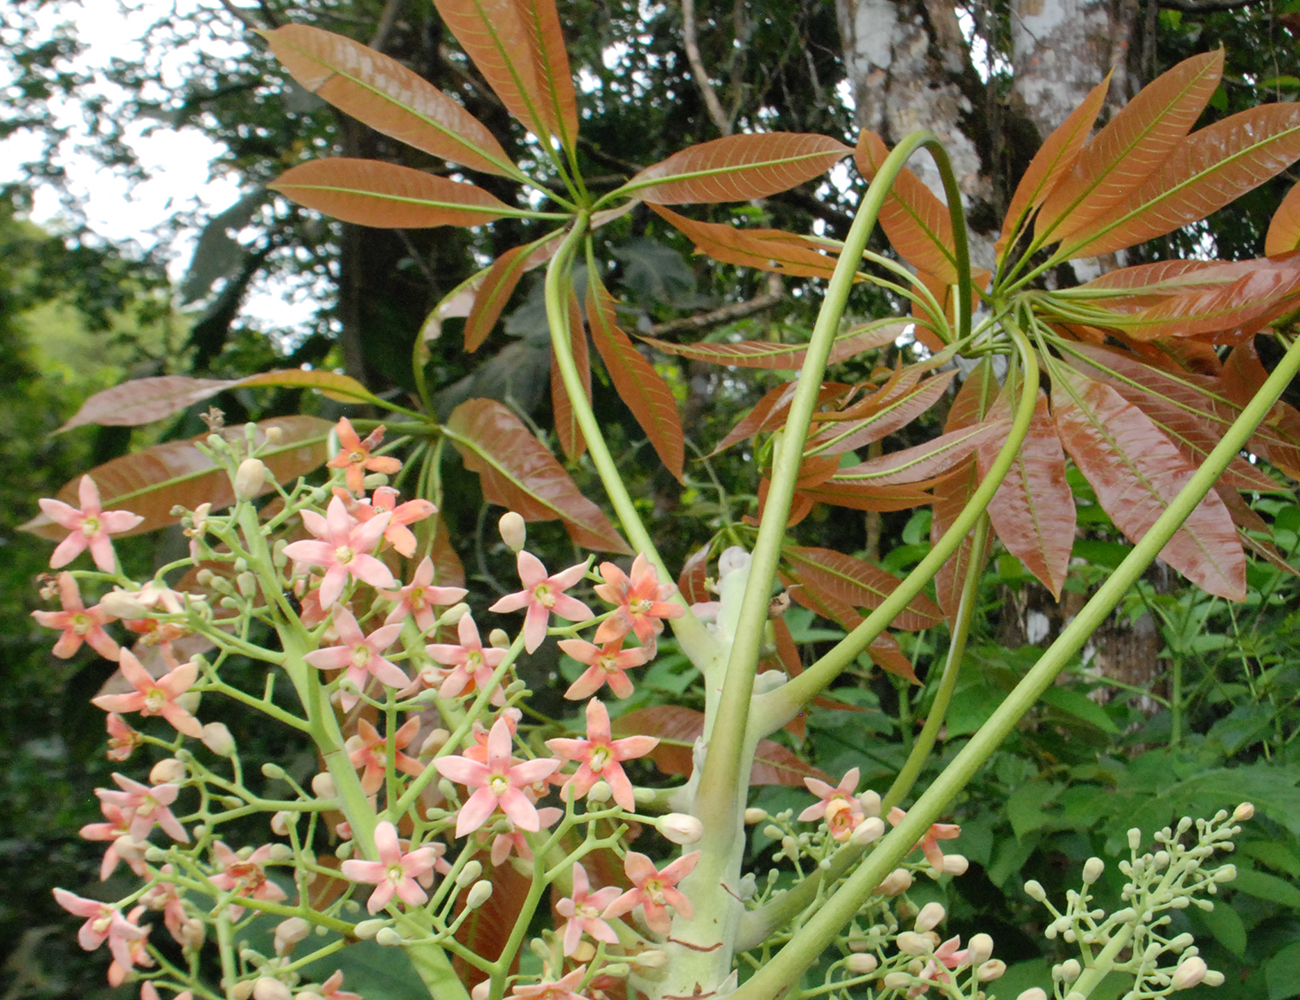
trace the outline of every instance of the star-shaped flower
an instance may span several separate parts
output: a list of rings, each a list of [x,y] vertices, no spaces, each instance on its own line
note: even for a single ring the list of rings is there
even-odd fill
[[[626,673],[627,668],[646,664],[652,652],[646,647],[622,649],[623,636],[599,646],[580,639],[561,640],[557,644],[566,654],[589,667],[564,693],[565,699],[578,700],[592,696],[606,683],[617,697],[625,698],[633,694],[633,685]]]
[[[587,740],[559,738],[548,740],[546,746],[563,759],[580,762],[579,770],[568,780],[575,796],[580,797],[587,794],[597,781],[604,780],[610,787],[614,801],[628,812],[635,811],[634,789],[621,766],[621,762],[646,755],[658,745],[658,738],[640,735],[613,741],[608,712],[600,701],[592,699],[586,708],[587,728]]]
[[[694,869],[701,855],[700,850],[680,857],[659,872],[647,856],[630,850],[625,859],[625,872],[635,887],[622,894],[606,907],[602,917],[618,916],[630,911],[639,905],[643,906],[646,922],[650,929],[666,935],[671,928],[671,919],[667,911],[669,905],[688,920],[694,915],[690,900],[675,886]]]
[[[144,929],[128,921],[118,909],[101,902],[83,898],[60,888],[55,888],[53,892],[58,904],[73,915],[87,918],[78,933],[79,944],[86,951],[94,950],[107,941],[114,960],[124,967],[129,967],[132,963],[130,948],[131,942],[142,939],[146,933]]]
[[[549,577],[544,565],[537,557],[526,551],[520,551],[517,557],[518,573],[525,590],[504,596],[489,608],[492,612],[505,613],[527,608],[524,630],[526,652],[533,653],[545,639],[549,616],[552,611],[565,619],[576,622],[587,621],[593,617],[593,613],[586,605],[562,592],[580,582],[586,571],[586,563],[575,565]]]
[[[650,564],[645,554],[641,552],[633,562],[630,579],[621,569],[611,562],[602,563],[598,570],[606,582],[593,588],[602,599],[616,606],[615,612],[600,625],[595,636],[595,642],[604,643],[633,631],[642,645],[654,649],[655,637],[663,631],[663,619],[676,618],[684,614],[684,608],[668,601],[676,589],[672,584],[659,585],[656,569]]]
[[[117,619],[99,604],[87,609],[82,600],[75,578],[69,572],[60,572],[57,581],[63,610],[58,612],[38,610],[31,614],[42,626],[64,630],[52,649],[55,657],[70,658],[85,642],[107,659],[117,661],[121,652],[117,644],[104,630],[103,625]]]
[[[271,857],[272,845],[266,844],[253,851],[246,857],[241,857],[219,840],[213,843],[214,861],[221,867],[221,871],[211,876],[208,880],[222,892],[234,892],[236,896],[275,902],[281,902],[287,898],[285,892],[274,882],[268,879],[263,866]],[[238,920],[244,912],[244,907],[232,905],[229,910],[231,920]]]
[[[351,859],[343,862],[342,874],[353,881],[373,884],[378,887],[371,893],[367,908],[372,915],[389,904],[395,894],[410,906],[419,906],[427,901],[427,895],[416,880],[432,872],[436,858],[436,851],[431,847],[424,847],[402,854],[396,829],[391,822],[383,821],[376,826],[374,837],[378,860],[371,862]]]
[[[598,940],[611,944],[618,944],[617,933],[600,917],[604,910],[621,894],[616,886],[607,886],[592,894],[588,877],[582,865],[575,863],[573,867],[573,896],[560,899],[556,904],[556,911],[567,920],[562,930],[563,952],[567,957],[576,951],[583,932]]]
[[[196,682],[199,667],[193,662],[178,665],[165,647],[162,655],[174,668],[155,680],[132,653],[126,649],[121,650],[119,664],[122,675],[136,690],[130,694],[102,695],[91,699],[92,704],[108,712],[139,712],[146,717],[160,715],[178,731],[187,736],[198,738],[202,736],[202,724],[175,701]]]
[[[71,532],[56,548],[50,559],[50,568],[59,568],[70,562],[88,547],[95,564],[104,573],[113,573],[116,568],[116,560],[109,534],[129,531],[144,521],[144,517],[125,511],[103,512],[97,486],[89,475],[84,475],[80,481],[78,491],[81,508],[77,509],[58,500],[43,498],[38,501],[41,510],[53,521]]]
[[[101,880],[105,880],[113,873],[120,861],[125,860],[137,876],[144,877],[146,870],[142,860],[136,856],[135,843],[130,834],[132,815],[130,811],[101,800],[101,811],[108,822],[85,824],[78,833],[84,839],[95,841],[111,841],[101,864]],[[119,844],[132,846],[125,854],[119,853]],[[138,845],[142,848],[148,845]]]
[[[134,841],[144,841],[156,823],[177,842],[189,843],[189,836],[169,809],[179,793],[179,786],[169,783],[150,786],[132,780],[115,772],[112,777],[122,791],[95,789],[97,796],[103,804],[115,806],[125,814],[129,814],[129,834]]]
[[[498,808],[522,831],[537,832],[540,828],[540,819],[536,808],[522,789],[548,777],[562,764],[559,760],[537,759],[514,763],[511,753],[513,742],[509,725],[504,718],[498,718],[489,731],[486,762],[481,763],[466,756],[451,755],[435,760],[433,764],[443,776],[475,790],[459,811],[455,836],[461,837],[481,827]]]
[[[426,556],[417,567],[411,583],[396,591],[380,591],[380,595],[396,604],[385,620],[385,624],[400,624],[409,614],[422,632],[430,632],[436,623],[433,607],[454,605],[465,597],[469,591],[459,587],[433,587],[434,566],[430,557]]]
[[[586,1000],[586,998],[574,991],[580,986],[585,975],[586,965],[580,966],[556,981],[547,981],[533,985],[515,985],[507,1000]]]
[[[305,654],[303,659],[312,666],[327,670],[347,668],[346,678],[359,690],[364,691],[371,675],[390,687],[401,689],[409,685],[410,680],[400,667],[384,658],[383,653],[400,635],[401,624],[383,626],[368,635],[364,634],[354,616],[344,607],[336,605],[333,610],[333,624],[341,643]],[[340,699],[344,709],[350,711],[358,699],[356,695],[344,693]]]
[[[507,650],[483,647],[478,629],[470,614],[466,613],[460,619],[457,626],[460,645],[436,643],[425,645],[426,653],[436,662],[454,668],[441,684],[438,697],[448,699],[473,692],[488,685],[496,668],[506,656]],[[494,695],[494,704],[504,704],[504,697],[498,690]]]
[[[920,841],[913,846],[913,850],[919,848],[935,871],[940,873],[944,872],[944,856],[937,842],[939,840],[949,840],[957,838],[960,833],[960,826],[955,824],[933,823]],[[887,817],[890,824],[896,827],[907,813],[898,807],[893,807]]]
[[[372,795],[383,785],[386,771],[388,742],[366,719],[359,719],[358,724],[358,733],[346,740],[345,749],[353,766],[363,770],[361,785],[365,794]],[[414,717],[401,726],[393,736],[395,768],[411,776],[419,776],[425,767],[417,760],[400,751],[418,734],[421,719]]]
[[[391,514],[381,513],[363,523],[348,514],[344,502],[336,495],[329,503],[325,517],[313,511],[305,510],[301,514],[305,528],[318,540],[302,540],[291,543],[284,550],[285,555],[300,565],[322,567],[326,572],[319,588],[321,607],[328,607],[338,600],[349,577],[368,583],[377,588],[393,588],[397,584],[387,567],[372,554],[386,530]]]
[[[341,450],[327,462],[327,467],[344,469],[348,489],[354,494],[363,493],[366,470],[392,475],[401,470],[401,462],[392,457],[372,456],[371,451],[381,443],[386,429],[382,424],[376,428],[362,441],[346,417],[341,417],[336,427],[336,432]]]

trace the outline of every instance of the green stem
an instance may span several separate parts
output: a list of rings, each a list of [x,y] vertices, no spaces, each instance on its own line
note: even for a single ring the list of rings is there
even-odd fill
[[[734,1000],[771,1000],[784,994],[851,920],[889,871],[907,854],[1068,663],[1165,546],[1245,444],[1300,368],[1300,346],[1293,345],[1260,389],[1163,514],[1012,692],[864,863],[767,964],[733,994]]]

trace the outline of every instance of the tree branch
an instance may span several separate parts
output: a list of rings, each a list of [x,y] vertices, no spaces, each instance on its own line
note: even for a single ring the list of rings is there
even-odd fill
[[[683,35],[684,45],[694,80],[701,92],[710,117],[723,135],[728,137],[733,131],[732,121],[722,107],[704,66],[697,42],[694,0],[681,0],[683,19]]]
[[[403,0],[387,0],[374,33],[367,46],[377,51],[382,51],[395,22],[402,5]]]
[[[1156,6],[1163,9],[1170,9],[1192,14],[1200,14],[1229,11],[1252,5],[1261,2],[1261,0],[1158,0]]]
[[[784,296],[779,293],[768,292],[746,301],[722,307],[712,311],[653,325],[645,332],[656,337],[679,331],[701,331],[746,317],[777,305],[783,300]]]

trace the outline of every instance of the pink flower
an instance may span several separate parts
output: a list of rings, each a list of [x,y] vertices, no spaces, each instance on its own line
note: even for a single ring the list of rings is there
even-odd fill
[[[316,650],[304,655],[303,659],[312,666],[326,670],[347,669],[346,678],[361,691],[365,691],[369,674],[388,686],[401,689],[411,682],[401,668],[384,658],[382,654],[400,635],[401,624],[385,625],[366,636],[361,630],[354,616],[344,607],[336,605],[332,612],[334,627],[341,644]],[[344,693],[340,699],[345,710],[350,710],[358,699],[356,695]]]
[[[568,919],[562,930],[563,950],[566,956],[572,955],[577,948],[583,933],[610,944],[618,944],[617,934],[601,917],[602,912],[620,895],[618,888],[611,885],[591,894],[589,879],[582,865],[575,863],[573,869],[573,896],[560,899],[556,904],[557,913]]]
[[[512,738],[509,726],[504,718],[498,718],[489,732],[486,763],[481,763],[466,756],[452,755],[435,760],[433,764],[444,777],[475,790],[459,811],[455,837],[461,837],[481,827],[498,807],[521,831],[536,832],[540,829],[540,820],[536,808],[522,789],[551,775],[561,764],[559,760],[537,759],[515,764],[511,755]]]
[[[115,772],[112,777],[122,791],[95,789],[101,803],[114,806],[130,816],[128,833],[134,841],[143,841],[148,837],[155,823],[177,842],[189,843],[189,836],[169,808],[178,795],[179,787],[170,783],[150,786],[139,783]]]
[[[346,417],[341,417],[336,428],[341,451],[327,462],[327,467],[344,469],[348,489],[355,495],[364,491],[364,478],[367,470],[391,475],[401,470],[401,463],[396,458],[371,456],[371,451],[381,443],[385,432],[385,426],[378,426],[362,441]]]
[[[174,666],[169,672],[155,680],[130,651],[121,650],[119,664],[122,675],[135,689],[133,693],[117,695],[102,695],[91,699],[92,704],[108,712],[139,712],[146,717],[160,715],[180,733],[195,738],[202,735],[202,724],[192,715],[177,704],[176,700],[194,684],[197,678],[198,668],[194,662]],[[174,659],[164,648],[164,658],[171,664],[176,664]]]
[[[374,839],[379,860],[374,862],[351,860],[343,861],[342,872],[345,877],[354,881],[374,884],[378,887],[371,893],[367,908],[372,915],[387,905],[395,894],[410,906],[419,906],[427,901],[427,895],[416,881],[419,877],[432,872],[436,856],[434,849],[427,846],[403,855],[401,851],[396,829],[391,822],[385,821],[378,824],[375,830]]]
[[[591,699],[586,710],[588,738],[584,740],[559,738],[548,740],[546,746],[559,756],[567,760],[580,762],[580,767],[570,780],[574,796],[584,796],[598,780],[605,780],[610,787],[615,802],[629,812],[635,811],[635,800],[632,785],[622,769],[621,762],[646,755],[659,744],[658,738],[647,736],[633,736],[613,741],[607,709],[599,700]]]
[[[86,642],[104,658],[115,661],[119,660],[120,650],[115,641],[101,627],[117,617],[109,613],[99,604],[87,610],[82,601],[76,581],[68,571],[58,574],[58,585],[63,610],[59,612],[33,611],[32,615],[42,626],[62,629],[63,633],[53,647],[54,656],[66,659],[72,655]]]
[[[320,989],[323,1000],[363,1000],[358,994],[341,990],[344,976],[342,970],[336,970],[325,982]]]
[[[134,839],[130,834],[130,828],[133,817],[131,811],[101,800],[101,810],[108,822],[87,824],[80,829],[79,834],[83,839],[95,841],[112,841],[105,854],[101,867],[101,880],[107,880],[121,860],[125,860],[137,876],[144,877],[146,873],[145,865],[136,855]],[[118,850],[119,843],[131,846],[126,855],[120,854]]]
[[[515,829],[507,819],[507,832],[494,834],[490,854],[491,862],[494,867],[503,863],[512,853],[516,853],[523,861],[530,863],[535,859],[524,834]],[[548,829],[564,815],[563,811],[554,807],[544,807],[538,810],[540,829]],[[485,832],[480,831],[477,835],[482,840]]]
[[[164,924],[175,941],[183,946],[187,944],[186,932],[196,921],[187,915],[175,885],[169,882],[159,881],[149,888],[141,898],[141,902],[153,911],[162,911],[164,916]],[[160,870],[163,875],[174,875],[173,865],[165,864]]]
[[[607,681],[612,692],[619,698],[625,698],[633,694],[633,685],[625,671],[631,667],[645,665],[652,652],[646,647],[622,649],[623,640],[621,636],[600,646],[578,639],[560,640],[557,645],[568,655],[581,663],[587,664],[588,668],[565,692],[564,698],[578,700],[594,695]]]
[[[864,818],[864,811],[855,794],[860,772],[856,767],[847,771],[837,786],[833,787],[815,778],[806,777],[803,781],[809,790],[820,797],[820,801],[806,808],[798,817],[799,821],[812,822],[824,818],[834,839],[841,842],[846,841]]]
[[[242,858],[222,842],[216,841],[213,845],[214,860],[223,870],[209,878],[210,882],[222,892],[232,892],[237,896],[276,902],[281,902],[287,898],[285,892],[267,877],[263,866],[270,858],[272,847],[268,844],[257,848],[246,858]],[[232,905],[229,912],[231,920],[238,920],[244,912],[244,907]]]
[[[415,536],[406,526],[428,518],[437,512],[437,507],[430,501],[420,498],[414,499],[398,505],[396,501],[398,494],[397,490],[385,486],[375,490],[373,496],[373,508],[379,512],[389,512],[391,516],[389,524],[384,536],[397,552],[408,559],[414,554],[417,542]]]
[[[960,936],[955,936],[943,942],[935,951],[933,958],[928,960],[918,978],[939,983],[946,983],[952,981],[946,970],[958,968],[969,963],[969,950],[958,950],[960,943]],[[907,994],[909,999],[927,993],[929,986],[918,985],[911,988]]]
[[[548,981],[533,985],[515,985],[509,996],[510,1000],[587,1000],[582,995],[574,992],[580,985],[585,975],[586,967],[585,964],[573,970],[557,981]]]
[[[106,719],[108,738],[107,742],[108,748],[106,755],[109,760],[120,762],[129,759],[134,750],[142,741],[141,734],[126,724],[120,715],[110,712]]]
[[[400,624],[408,615],[412,616],[418,628],[423,632],[432,631],[436,622],[433,610],[434,605],[449,606],[461,601],[468,593],[466,589],[458,587],[433,587],[434,569],[432,559],[426,556],[418,565],[411,583],[397,591],[380,591],[380,596],[395,602],[395,606],[386,619],[385,624]]]
[[[129,971],[136,965],[148,968],[156,964],[147,952],[147,937],[152,928],[144,927],[141,937],[131,940],[127,943],[128,961],[123,963],[115,956],[107,971],[107,978],[110,986],[116,988],[124,982]],[[146,908],[142,905],[134,908],[126,918],[129,924],[138,925],[138,920]]]
[[[665,934],[671,929],[671,920],[666,907],[671,906],[685,918],[690,919],[693,914],[693,908],[689,900],[675,886],[691,872],[698,862],[701,852],[697,851],[682,856],[659,872],[648,856],[629,850],[625,860],[625,871],[635,887],[622,894],[607,906],[602,916],[607,918],[622,915],[642,904],[646,922],[651,930]]]
[[[913,846],[913,850],[920,848],[929,863],[937,872],[943,873],[944,868],[944,856],[937,841],[954,839],[960,835],[960,825],[936,823],[931,825],[926,833],[918,843]],[[897,806],[890,810],[887,818],[891,825],[897,826],[907,813]]]
[[[641,552],[633,562],[630,579],[619,567],[609,562],[602,563],[599,570],[606,582],[593,588],[602,599],[617,606],[615,612],[599,626],[595,636],[595,642],[603,643],[625,635],[631,630],[643,646],[654,649],[655,637],[663,631],[663,619],[679,617],[684,614],[684,608],[668,601],[676,589],[672,584],[659,585],[656,569],[650,565],[645,554]]]
[[[379,588],[394,588],[396,582],[387,567],[370,553],[374,550],[387,527],[391,514],[382,513],[363,523],[349,515],[342,500],[336,496],[330,501],[326,517],[305,509],[302,513],[304,527],[319,540],[300,540],[285,547],[284,554],[300,565],[322,567],[326,572],[319,588],[321,607],[327,607],[338,601],[349,576]]]
[[[78,933],[79,944],[86,951],[94,950],[107,941],[114,960],[124,967],[129,967],[132,963],[130,943],[143,938],[147,931],[128,921],[116,908],[101,902],[83,898],[60,888],[55,888],[53,892],[58,904],[73,915],[87,918]]]
[[[358,722],[358,733],[346,740],[345,749],[353,766],[364,770],[361,780],[362,789],[368,795],[375,793],[383,785],[387,764],[387,742],[367,720],[361,718]],[[393,738],[395,768],[409,775],[418,777],[425,767],[417,760],[401,752],[419,732],[420,719],[416,717],[409,720],[396,731]]]
[[[470,614],[466,613],[458,623],[459,646],[447,644],[428,644],[425,648],[427,654],[438,663],[454,667],[444,680],[439,690],[439,697],[447,700],[488,686],[496,668],[506,656],[507,651],[493,648],[483,648],[477,627]],[[494,703],[503,705],[505,697],[497,690],[494,694]]]
[[[489,608],[492,612],[505,613],[527,608],[524,630],[526,651],[532,654],[545,639],[549,616],[552,611],[565,619],[576,622],[587,621],[593,617],[593,612],[584,604],[562,592],[582,580],[586,570],[586,564],[578,564],[549,577],[542,562],[530,553],[521,550],[517,557],[518,572],[525,589],[502,598]]]
[[[88,546],[95,564],[104,573],[113,573],[116,568],[116,560],[109,534],[129,531],[144,521],[144,517],[125,511],[103,512],[97,486],[87,474],[79,482],[80,510],[58,500],[42,498],[38,501],[40,508],[50,519],[71,532],[56,548],[50,560],[50,568],[59,568],[70,562]]]

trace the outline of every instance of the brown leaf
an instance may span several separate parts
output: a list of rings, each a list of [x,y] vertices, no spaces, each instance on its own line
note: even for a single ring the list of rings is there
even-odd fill
[[[901,581],[890,574],[862,560],[828,549],[793,546],[785,546],[781,552],[789,567],[789,575],[806,588],[855,608],[878,608]],[[892,622],[892,626],[907,631],[918,631],[932,627],[940,622],[943,614],[925,595],[916,595]]]
[[[1300,184],[1296,184],[1291,187],[1273,215],[1265,239],[1265,254],[1271,257],[1300,249]]]
[[[843,420],[811,435],[804,450],[807,455],[840,454],[880,440],[907,425],[941,399],[957,372],[952,370],[912,384],[904,384],[898,391],[878,394],[838,416]],[[859,412],[867,415],[854,419]]]
[[[713,599],[706,589],[707,569],[712,548],[711,542],[690,555],[684,563],[678,579],[678,588],[687,604],[705,603]]]
[[[1010,429],[1010,420],[1002,419],[957,429],[917,446],[879,456],[854,466],[839,469],[834,476],[836,481],[868,484],[876,486],[915,484],[947,473],[986,444],[992,443],[995,455]]]
[[[869,644],[866,650],[868,655],[875,664],[885,671],[903,677],[916,685],[921,683],[910,660],[902,653],[900,645],[895,637],[888,633],[882,633]]]
[[[440,178],[411,168],[375,160],[336,157],[310,161],[291,168],[267,186],[308,207],[346,222],[378,228],[424,228],[448,225],[470,227],[488,223],[514,211],[485,190],[470,184]]]
[[[773,389],[766,393],[749,413],[739,421],[710,454],[717,454],[739,441],[774,429],[785,422],[798,382],[790,382]],[[822,383],[817,402],[820,407],[836,400],[847,399],[854,391],[854,387],[841,383]]]
[[[650,204],[651,209],[695,242],[697,251],[725,263],[796,276],[830,278],[838,261],[815,240],[776,229],[740,229],[727,224],[701,222],[687,218],[659,205]]]
[[[566,44],[554,0],[516,0],[521,17],[530,35],[531,57],[546,119],[564,148],[570,150],[575,148],[579,129],[576,99]]]
[[[764,197],[789,189],[823,174],[848,153],[850,148],[830,137],[816,134],[776,133],[735,135],[689,147],[641,171],[621,190],[637,194],[647,203],[666,204],[741,201]]]
[[[530,253],[538,244],[534,243],[514,247],[504,252],[493,262],[475,293],[463,334],[465,350],[472,353],[483,343],[491,332],[523,275],[528,269]]]

